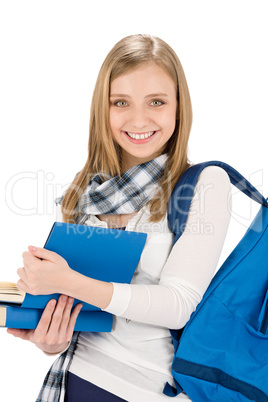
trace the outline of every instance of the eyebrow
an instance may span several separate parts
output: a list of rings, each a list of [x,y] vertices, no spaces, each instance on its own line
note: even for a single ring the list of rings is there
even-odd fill
[[[154,97],[168,97],[168,95],[164,93],[152,93],[154,94],[149,94],[145,96],[145,98]],[[121,98],[119,97],[126,98],[130,98],[132,97],[126,94],[111,94],[110,97],[117,97]]]

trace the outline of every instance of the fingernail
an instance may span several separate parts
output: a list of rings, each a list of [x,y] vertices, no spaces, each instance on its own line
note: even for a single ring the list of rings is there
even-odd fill
[[[66,295],[62,295],[62,297],[61,297],[63,302],[66,302],[67,298],[67,296]]]

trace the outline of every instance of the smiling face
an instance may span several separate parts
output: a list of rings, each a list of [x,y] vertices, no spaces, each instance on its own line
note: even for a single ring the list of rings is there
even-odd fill
[[[177,97],[175,84],[168,74],[159,66],[154,62],[148,62],[125,74],[121,75],[112,81],[110,89],[110,114],[109,114],[111,133],[114,140],[122,149],[122,170],[125,171],[136,165],[150,160],[160,155],[165,148],[167,142],[173,134],[176,123]]]

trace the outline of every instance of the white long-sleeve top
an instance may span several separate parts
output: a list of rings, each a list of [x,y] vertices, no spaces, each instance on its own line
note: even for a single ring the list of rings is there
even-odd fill
[[[142,401],[151,402],[169,400],[162,392],[166,381],[172,384],[171,368],[174,352],[169,329],[178,329],[184,326],[200,301],[215,272],[229,224],[231,185],[228,175],[219,167],[211,166],[204,169],[197,182],[184,233],[172,248],[174,236],[169,228],[166,215],[160,222],[154,223],[148,221],[150,214],[147,207],[142,208],[129,222],[125,230],[145,231],[148,235],[141,258],[130,285],[113,283],[113,295],[110,303],[105,311],[115,314],[112,333],[81,333],[70,369],[71,372],[113,393],[130,402]],[[95,216],[90,216],[86,224],[93,226],[107,227],[106,222],[101,221]],[[178,399],[189,399],[186,395],[181,394]]]

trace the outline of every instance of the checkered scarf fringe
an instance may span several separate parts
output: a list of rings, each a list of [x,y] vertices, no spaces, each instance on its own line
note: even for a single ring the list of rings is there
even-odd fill
[[[89,214],[113,214],[130,213],[138,210],[144,206],[146,202],[152,198],[156,190],[163,172],[165,164],[168,156],[164,154],[148,162],[135,166],[123,174],[121,178],[115,177],[103,182],[103,180],[100,175],[95,175],[78,203],[78,212],[82,215],[77,219],[77,223],[84,224]],[[68,372],[78,340],[79,332],[74,332],[71,342],[68,349],[58,357],[51,367],[45,378],[36,402],[64,402],[66,389]],[[63,197],[56,199],[56,204],[61,204]]]
[[[39,394],[35,402],[64,402],[65,394],[66,390],[67,380],[68,371],[72,361],[73,356],[76,346],[79,332],[74,332],[71,342],[67,350],[58,357],[51,367],[46,376]]]

